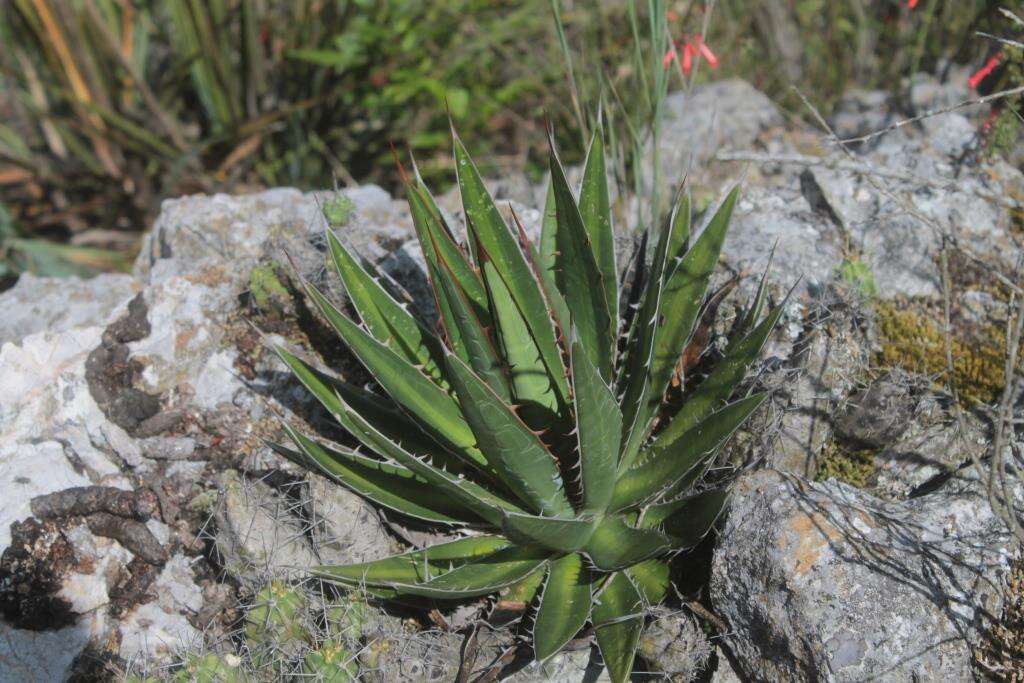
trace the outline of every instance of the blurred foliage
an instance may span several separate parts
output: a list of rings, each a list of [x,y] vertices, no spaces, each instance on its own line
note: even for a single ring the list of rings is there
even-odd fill
[[[522,167],[531,144],[523,136],[532,131],[536,146],[542,144],[544,115],[559,123],[565,110],[555,93],[562,79],[546,4],[487,0],[452,0],[448,2],[341,0],[13,0],[0,4],[0,74],[0,197],[12,210],[14,221],[39,235],[76,244],[124,247],[152,218],[161,198],[180,194],[281,185],[309,188],[369,180],[390,184],[395,177],[390,145],[411,146],[421,159],[420,169],[428,178],[449,155],[447,110],[469,137],[493,141],[486,153],[494,160]]]
[[[644,159],[643,149],[656,136],[665,91],[709,79],[713,71],[699,61],[691,72],[661,66],[665,47],[703,33],[720,62],[714,77],[740,76],[752,82],[796,116],[809,115],[790,86],[798,85],[825,113],[848,86],[898,88],[902,78],[917,69],[939,69],[948,58],[971,63],[987,46],[976,31],[998,32],[1005,24],[996,2],[921,0],[913,11],[902,0],[718,0],[710,17],[702,0],[525,0],[448,0],[438,3],[390,0],[6,0],[0,8],[0,195],[22,235],[76,246],[72,261],[95,258],[105,248],[128,254],[165,197],[195,192],[238,191],[285,184],[307,189],[369,181],[398,187],[392,148],[412,148],[428,181],[449,183],[448,113],[467,139],[489,141],[473,152],[496,174],[524,168],[535,177],[542,173],[546,144],[545,120],[552,122],[568,164],[580,160],[585,134],[597,124],[580,113],[602,105],[616,179],[634,192],[657,187],[657,160]],[[30,258],[40,272],[67,273],[66,265],[50,267],[49,255]],[[9,236],[0,247],[4,254],[24,254],[39,245],[12,247]],[[5,268],[13,272],[27,267],[8,258]],[[660,196],[648,202],[656,216]]]
[[[791,86],[797,86],[825,115],[849,87],[899,91],[904,78],[922,70],[943,76],[952,62],[975,64],[993,43],[977,35],[978,30],[998,35],[1005,33],[1008,22],[998,9],[1013,4],[998,0],[919,0],[913,8],[904,0],[717,0],[707,42],[724,55],[720,75],[739,76],[753,83],[795,116],[809,119],[808,112]]]

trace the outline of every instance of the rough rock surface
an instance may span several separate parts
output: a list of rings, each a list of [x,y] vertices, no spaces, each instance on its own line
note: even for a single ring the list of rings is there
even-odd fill
[[[674,186],[690,171],[698,169],[724,147],[735,149],[746,149],[765,131],[783,124],[782,115],[769,99],[746,82],[738,79],[715,82],[687,93],[676,93],[669,95],[665,102],[666,115],[662,130],[659,150],[665,182]]]
[[[899,503],[885,503],[838,482],[806,483],[766,469],[746,477],[736,494],[714,558],[711,599],[731,628],[727,643],[748,676],[755,680],[964,680],[972,678],[970,648],[986,618],[999,614],[1003,582],[1013,553],[1005,527],[994,517],[976,480],[968,473],[935,494]]]
[[[117,305],[130,298],[140,287],[134,278],[126,274],[102,274],[90,280],[77,277],[57,278],[46,278],[27,273],[20,277],[14,287],[0,294],[0,310],[5,311],[0,325],[0,343],[19,340],[31,334],[44,331],[57,333],[85,326],[104,325]]]

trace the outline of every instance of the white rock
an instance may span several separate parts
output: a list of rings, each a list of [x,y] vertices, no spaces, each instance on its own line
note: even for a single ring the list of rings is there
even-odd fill
[[[44,331],[54,333],[67,331],[78,327],[101,326],[109,322],[113,311],[133,296],[139,287],[134,278],[125,274],[103,274],[90,279],[75,277],[41,277],[28,273],[23,273],[14,287],[0,294],[0,310],[5,313],[0,320],[0,344],[11,341],[16,342],[29,335]]]

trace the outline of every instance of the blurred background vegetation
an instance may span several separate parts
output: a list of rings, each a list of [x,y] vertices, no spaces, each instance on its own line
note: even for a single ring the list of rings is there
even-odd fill
[[[492,175],[515,168],[540,177],[546,153],[545,120],[553,123],[567,161],[580,158],[582,131],[594,123],[581,115],[602,102],[611,134],[621,141],[623,159],[636,158],[643,138],[653,133],[663,92],[710,78],[738,76],[749,80],[797,118],[807,115],[789,86],[797,84],[825,113],[848,87],[899,89],[902,79],[918,70],[934,71],[949,61],[978,63],[990,44],[976,36],[978,31],[1000,32],[999,3],[980,0],[651,0],[522,0],[4,0],[0,9],[0,195],[0,280],[25,270],[60,275],[126,268],[142,230],[149,226],[163,198],[194,192],[243,191],[284,184],[309,189],[374,181],[394,190],[398,179],[391,148],[412,149],[427,180],[444,186],[449,157],[448,115]],[[661,68],[661,56],[669,42],[702,33],[719,60],[717,70]]]

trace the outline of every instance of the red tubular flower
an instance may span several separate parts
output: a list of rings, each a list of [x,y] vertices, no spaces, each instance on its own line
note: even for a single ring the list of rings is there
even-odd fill
[[[686,75],[690,74],[693,68],[695,59],[703,58],[711,68],[716,68],[719,63],[718,58],[704,42],[702,36],[698,35],[691,38],[684,37],[682,48],[681,71]],[[663,66],[667,69],[678,54],[677,49],[677,44],[672,44],[666,52],[663,58]]]
[[[919,0],[908,0],[907,5],[908,9],[914,9],[917,5]]]
[[[969,87],[976,90],[980,83],[991,74],[993,70],[997,67],[1002,57],[1002,53],[998,52],[987,60],[984,66],[976,72],[969,78],[968,83]]]

